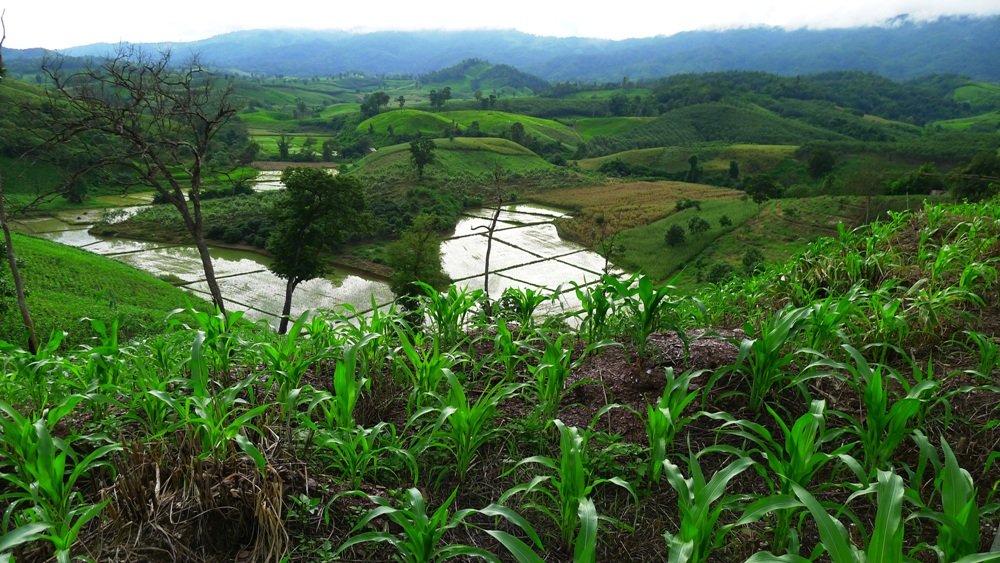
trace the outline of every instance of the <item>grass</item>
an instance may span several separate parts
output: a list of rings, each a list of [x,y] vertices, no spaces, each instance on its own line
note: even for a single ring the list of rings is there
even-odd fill
[[[289,140],[289,152],[293,154],[301,152],[305,148],[305,144],[309,138],[314,142],[310,148],[318,154],[322,152],[322,146],[324,142],[332,138],[332,135],[323,135],[311,133],[293,132],[289,132],[284,135]],[[251,131],[251,136],[252,140],[260,145],[260,156],[266,156],[268,155],[275,156],[279,154],[278,143],[282,134],[267,133],[256,131]]]
[[[1000,111],[991,111],[978,115],[935,122],[932,126],[938,126],[949,130],[964,131],[972,129],[997,130],[1000,126]]]
[[[368,132],[372,126],[377,133],[386,133],[390,125],[395,134],[416,135],[439,135],[454,123],[466,129],[472,122],[478,122],[482,133],[489,135],[497,135],[508,132],[512,124],[517,122],[523,125],[527,134],[549,142],[555,142],[574,146],[581,141],[580,136],[564,124],[552,120],[492,110],[465,110],[434,113],[415,109],[404,108],[387,111],[361,122],[355,130],[360,133]]]
[[[109,321],[120,316],[123,336],[130,337],[161,331],[166,313],[189,303],[202,303],[200,299],[148,274],[121,263],[78,249],[26,236],[14,234],[14,243],[18,258],[25,261],[21,271],[28,292],[28,301],[40,338],[46,339],[52,330],[60,329],[70,332],[66,342],[70,344],[80,343],[91,334],[89,326],[79,321],[85,317]],[[27,339],[17,309],[15,304],[0,319],[0,338],[21,344]]]
[[[795,152],[799,147],[792,145],[729,144],[708,144],[683,147],[679,146],[663,147],[631,150],[600,157],[585,159],[578,161],[580,168],[586,170],[596,170],[604,163],[616,160],[620,160],[633,166],[641,166],[660,173],[671,174],[685,173],[690,167],[689,160],[691,156],[697,156],[699,167],[707,174],[715,175],[728,174],[730,162],[736,161],[742,176],[771,172],[783,164],[794,160]]]
[[[838,222],[854,228],[880,216],[887,210],[906,209],[906,197],[877,197],[869,203],[866,198],[857,196],[820,196],[808,198],[792,198],[768,201],[756,212],[757,205],[751,202],[745,204],[753,213],[739,222],[734,214],[730,215],[735,228],[721,232],[711,240],[711,244],[690,243],[677,248],[687,259],[674,265],[667,275],[683,270],[677,284],[686,287],[698,285],[698,269],[706,270],[716,263],[725,263],[738,272],[743,270],[742,258],[751,247],[761,252],[766,263],[784,262],[802,250],[804,245],[821,237],[836,235]],[[629,251],[625,254],[634,256],[627,261],[655,276],[658,261],[643,259],[643,254]],[[623,233],[622,240],[627,249],[632,241],[648,240],[648,250],[653,251],[655,239],[652,231],[640,237],[638,229]],[[674,252],[662,242],[666,226],[659,235],[661,252]],[[910,208],[918,208],[921,202],[915,197],[909,200]],[[697,252],[690,252],[685,249],[693,244]],[[679,213],[677,218],[671,217],[668,221],[682,221]],[[686,231],[687,224],[681,222]]]
[[[617,241],[622,249],[621,254],[616,255],[616,263],[629,270],[642,271],[658,282],[665,282],[681,268],[693,260],[707,248],[714,245],[717,239],[738,229],[759,212],[756,204],[736,199],[704,200],[701,211],[692,208],[673,213],[669,216],[656,222],[622,231]],[[667,230],[674,225],[680,225],[687,234],[686,243],[673,247],[666,245],[664,239]],[[699,216],[711,225],[711,229],[694,238],[688,231],[688,223],[694,216]],[[731,219],[733,225],[726,227],[720,226],[720,218],[725,215]]]
[[[986,82],[974,81],[956,89],[952,95],[953,99],[960,103],[967,102],[973,105],[995,105],[1000,104],[1000,85]]]
[[[556,167],[522,146],[504,139],[494,138],[461,138],[450,139],[434,139],[436,146],[435,154],[436,162],[425,168],[425,174],[437,175],[446,174],[488,174],[497,163],[509,172],[517,173],[538,170],[550,170]],[[400,144],[382,148],[361,160],[353,169],[355,173],[363,175],[392,170],[399,172],[411,168],[409,144]]]
[[[710,200],[730,200],[739,198],[742,193],[732,189],[680,182],[620,182],[606,185],[559,189],[535,192],[526,196],[529,201],[575,211],[573,219],[558,223],[561,236],[588,245],[595,244],[603,230],[610,233],[652,223],[673,213],[677,202],[683,199]]]
[[[601,117],[597,118],[581,118],[569,120],[561,120],[585,140],[589,140],[595,136],[612,136],[625,133],[656,118],[650,117]]]

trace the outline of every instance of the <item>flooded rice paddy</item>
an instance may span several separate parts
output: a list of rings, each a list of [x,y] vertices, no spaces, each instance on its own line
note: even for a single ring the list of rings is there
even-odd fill
[[[489,293],[495,300],[508,288],[513,287],[564,291],[559,298],[544,307],[548,311],[558,309],[573,310],[579,307],[570,283],[583,285],[598,281],[606,265],[604,258],[578,245],[560,239],[552,222],[563,212],[530,205],[509,205],[501,210],[493,242],[490,264]],[[92,236],[87,230],[100,220],[120,221],[135,213],[150,201],[148,196],[138,195],[115,199],[124,206],[110,211],[106,209],[75,210],[45,217],[25,219],[18,222],[18,230],[56,242],[80,248],[121,261],[202,296],[209,295],[198,253],[194,246]],[[285,282],[267,270],[268,258],[252,252],[212,247],[211,252],[217,277],[230,309],[245,311],[249,318],[276,320],[283,305]],[[295,316],[308,309],[330,309],[345,305],[364,311],[390,302],[393,296],[385,282],[335,269],[329,276],[300,284],[295,293],[292,312]],[[484,263],[487,243],[486,232],[494,210],[478,209],[468,211],[458,224],[453,235],[441,244],[444,270],[457,284],[473,289],[484,289]],[[256,187],[261,190],[282,189],[278,173],[263,173]]]

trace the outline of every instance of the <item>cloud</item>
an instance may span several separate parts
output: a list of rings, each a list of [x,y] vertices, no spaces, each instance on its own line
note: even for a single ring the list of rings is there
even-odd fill
[[[794,28],[823,28],[878,24],[904,12],[921,21],[947,14],[1000,14],[998,0],[889,0],[875,3],[868,0],[828,0],[809,2],[782,0],[749,3],[744,0],[703,0],[698,2],[626,1],[603,6],[570,1],[509,0],[503,3],[443,1],[384,0],[380,2],[338,2],[307,0],[285,4],[255,0],[242,1],[182,0],[159,3],[138,3],[133,0],[69,1],[14,0],[7,8],[8,47],[20,48],[37,47],[60,48],[98,42],[134,42],[189,41],[240,29],[284,28],[333,29],[361,31],[435,29],[515,29],[541,35],[597,37],[615,39],[673,34],[681,31],[767,25]]]

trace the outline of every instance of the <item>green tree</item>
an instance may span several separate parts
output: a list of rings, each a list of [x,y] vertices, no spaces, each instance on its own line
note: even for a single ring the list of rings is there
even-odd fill
[[[906,174],[890,182],[888,192],[890,194],[896,195],[915,194],[928,194],[935,190],[943,190],[945,186],[942,175],[938,173],[933,163],[925,163],[916,170]]]
[[[828,149],[820,149],[813,151],[809,161],[809,172],[812,177],[817,179],[825,176],[832,171],[836,163],[833,155]]]
[[[276,275],[286,281],[285,297],[279,329],[281,335],[286,331],[295,289],[301,283],[324,275],[328,271],[324,252],[334,249],[345,240],[345,235],[359,231],[365,226],[366,208],[363,188],[357,179],[343,175],[334,176],[324,169],[292,167],[283,171],[282,180],[286,187],[272,212],[275,224],[266,246],[273,258],[269,268]]]
[[[760,268],[763,262],[764,258],[762,251],[755,247],[748,247],[745,252],[742,258],[742,262],[744,270],[747,274],[752,274],[757,272]]]
[[[684,228],[679,225],[672,225],[667,231],[665,235],[665,243],[670,246],[677,246],[685,243],[686,238]]]
[[[286,137],[283,133],[278,137],[277,146],[279,153],[279,159],[286,162],[289,158],[291,144],[294,139],[293,137]]]
[[[729,215],[722,215],[719,219],[720,227],[724,228],[732,226],[733,222],[732,221],[728,216]]]
[[[434,153],[436,146],[432,139],[416,139],[410,143],[410,160],[417,170],[419,179],[423,179],[424,166],[434,163],[436,159],[435,153]]]
[[[403,108],[406,101],[405,97],[403,95],[399,95],[395,100],[397,103],[400,109],[402,109]]]
[[[415,217],[412,225],[403,232],[399,240],[389,245],[386,250],[386,262],[394,271],[390,279],[390,287],[395,294],[403,299],[404,306],[411,306],[413,297],[423,294],[416,282],[422,282],[438,289],[444,289],[451,281],[442,270],[440,246],[441,242],[437,230],[439,221],[436,216],[422,214]]]
[[[513,142],[523,145],[525,140],[526,134],[525,129],[523,124],[519,122],[514,122],[510,128],[510,137]]]
[[[978,154],[954,177],[952,191],[955,198],[961,200],[978,201],[987,198],[1000,191],[1000,157],[994,151],[986,151]]]
[[[711,226],[706,220],[701,217],[696,215],[689,220],[688,229],[692,237],[698,237],[710,230]]]
[[[781,196],[783,190],[771,177],[765,174],[750,176],[745,182],[744,189],[749,196],[759,205],[770,199],[777,198]]]
[[[729,165],[729,170],[728,174],[730,179],[735,182],[739,179],[740,172],[738,163],[734,160],[732,160]]]
[[[698,155],[693,155],[688,159],[689,165],[689,169],[684,180],[687,182],[696,183],[700,181],[701,175],[701,170],[698,165],[699,163]]]
[[[322,160],[328,162],[333,161],[334,157],[337,153],[336,148],[336,143],[332,140],[325,140],[322,145]]]
[[[378,91],[367,95],[363,98],[361,106],[361,112],[364,118],[369,118],[378,114],[383,106],[387,106],[391,100],[388,94],[383,91]]]

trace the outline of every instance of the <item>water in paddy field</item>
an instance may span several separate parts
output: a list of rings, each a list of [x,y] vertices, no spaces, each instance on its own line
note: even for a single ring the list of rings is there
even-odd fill
[[[579,307],[570,282],[585,285],[599,280],[605,267],[605,258],[574,243],[560,240],[552,220],[565,216],[563,212],[538,206],[518,204],[503,206],[494,235],[488,293],[495,299],[510,287],[552,291],[559,289],[565,291],[558,298],[542,306],[539,312],[572,311]],[[143,241],[91,235],[87,230],[98,221],[120,222],[135,214],[151,201],[151,194],[132,194],[107,202],[125,204],[120,208],[63,211],[48,217],[23,219],[16,223],[19,230],[56,242],[80,248],[115,259],[150,273],[204,297],[209,295],[199,254],[193,245]],[[246,311],[247,318],[276,321],[283,307],[285,281],[268,271],[268,258],[250,251],[210,248],[216,275],[229,309]],[[308,309],[329,309],[348,304],[359,311],[390,302],[393,296],[386,283],[335,270],[329,276],[300,284],[294,295],[292,310],[293,317]],[[494,210],[485,208],[470,210],[458,224],[452,237],[442,242],[443,265],[447,274],[459,284],[470,289],[484,289],[483,272],[487,240],[485,234]],[[283,189],[279,171],[262,171],[253,188],[259,191]]]
[[[494,234],[490,261],[489,294],[496,300],[505,289],[512,287],[564,291],[558,299],[545,305],[540,312],[572,311],[580,306],[573,290],[572,283],[583,285],[599,281],[605,268],[605,258],[580,245],[560,239],[552,220],[566,215],[559,211],[528,205],[517,205],[502,207]],[[458,283],[472,289],[484,289],[484,264],[487,245],[486,228],[492,219],[493,209],[476,209],[467,212],[467,217],[459,221],[452,238],[442,243],[442,261],[446,273]]]

